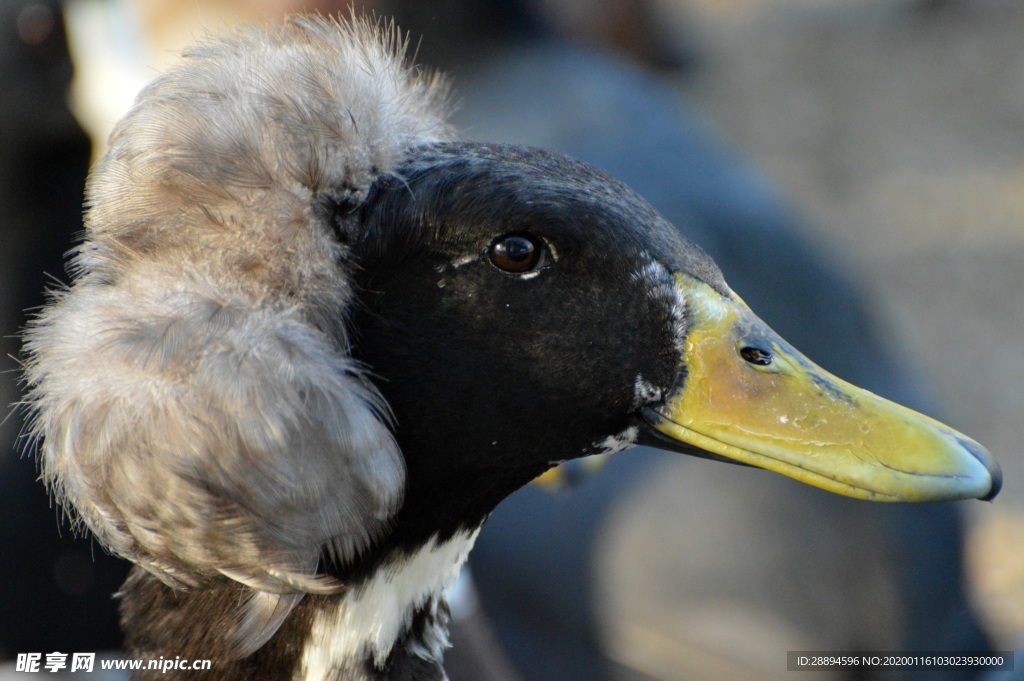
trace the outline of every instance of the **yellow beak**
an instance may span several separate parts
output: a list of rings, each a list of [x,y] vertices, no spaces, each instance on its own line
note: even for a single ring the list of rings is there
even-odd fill
[[[809,361],[768,327],[736,296],[731,298],[686,275],[677,275],[677,284],[692,315],[684,349],[683,371],[676,387],[663,403],[645,408],[643,418],[659,433],[657,446],[680,449],[697,448],[721,458],[778,472],[816,487],[848,496],[879,501],[938,501],[971,498],[992,499],[1001,487],[1001,471],[992,456],[973,440],[932,419],[842,381]]]

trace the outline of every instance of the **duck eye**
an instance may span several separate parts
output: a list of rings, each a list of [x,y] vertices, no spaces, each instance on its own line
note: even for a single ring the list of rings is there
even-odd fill
[[[747,346],[740,349],[740,353],[743,359],[749,363],[759,366],[766,366],[771,364],[773,360],[772,354],[765,350],[759,348]]]
[[[489,249],[489,256],[492,263],[501,270],[512,273],[523,273],[535,269],[540,263],[544,248],[534,236],[526,234],[508,234],[499,237],[492,243]]]

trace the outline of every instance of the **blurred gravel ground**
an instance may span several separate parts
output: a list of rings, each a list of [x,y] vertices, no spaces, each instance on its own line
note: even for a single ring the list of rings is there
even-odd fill
[[[1018,647],[1024,639],[1024,387],[1024,89],[1024,4],[1016,0],[905,1],[855,0],[684,0],[677,7],[702,60],[680,86],[713,120],[725,138],[760,165],[817,230],[807,236],[840,253],[842,264],[877,301],[880,316],[897,342],[935,388],[943,419],[986,445],[1001,462],[1007,480],[1001,497],[993,505],[969,504],[972,518],[970,562],[974,594],[1001,644]]]

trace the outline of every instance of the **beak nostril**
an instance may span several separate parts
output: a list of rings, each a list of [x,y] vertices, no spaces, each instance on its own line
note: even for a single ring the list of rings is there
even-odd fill
[[[773,357],[771,353],[760,348],[748,346],[740,349],[740,354],[743,359],[749,363],[759,366],[765,366],[770,365],[773,361]]]

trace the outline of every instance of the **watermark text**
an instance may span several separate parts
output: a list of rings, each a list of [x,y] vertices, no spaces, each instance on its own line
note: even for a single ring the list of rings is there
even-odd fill
[[[34,673],[77,672],[90,673],[97,669],[106,671],[113,670],[123,670],[128,671],[151,670],[167,673],[171,671],[207,671],[213,667],[210,659],[191,659],[178,657],[171,658],[164,657],[145,659],[96,659],[96,652],[80,652],[66,653],[55,651],[50,653],[17,653],[15,671],[26,673]]]

